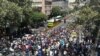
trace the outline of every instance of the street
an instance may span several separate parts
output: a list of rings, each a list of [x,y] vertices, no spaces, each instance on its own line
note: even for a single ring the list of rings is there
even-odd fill
[[[66,23],[62,22],[51,30],[47,32],[51,33],[54,32],[55,29],[59,29],[61,27],[62,28],[66,28],[66,30],[69,24],[70,22],[71,24],[74,20],[74,16],[71,16],[73,17],[68,17],[70,18],[66,19]],[[90,56],[96,56],[96,52],[95,51],[91,49],[91,50],[90,54],[89,52]],[[82,36],[83,35],[79,34],[79,40],[77,40],[82,42]],[[58,56],[62,56],[61,51],[60,53],[59,51]],[[16,56],[20,56],[19,53],[15,53]],[[79,33],[83,33],[80,29],[79,32]],[[6,55],[8,56],[12,56],[12,54],[8,54],[10,55]],[[31,56],[33,56],[32,53]],[[85,36],[84,35],[84,37],[85,37]],[[70,37],[69,36],[69,38],[70,38]],[[83,41],[84,43],[84,40]],[[21,52],[21,54],[22,54],[22,53]]]

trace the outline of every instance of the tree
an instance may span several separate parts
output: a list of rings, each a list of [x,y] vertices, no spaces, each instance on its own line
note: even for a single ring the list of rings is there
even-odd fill
[[[0,20],[0,24],[1,28],[5,29],[5,33],[6,32],[6,28],[10,27],[9,28],[11,27],[18,26],[19,25],[22,13],[22,11],[21,7],[20,7],[16,4],[12,2],[10,2],[6,0],[0,0],[0,17],[1,15]],[[10,28],[12,29],[14,28]]]
[[[64,16],[62,17],[66,16],[67,13],[68,15],[68,12],[66,11],[61,11],[61,16]]]
[[[32,25],[33,23],[38,25],[38,27],[40,23],[47,20],[47,16],[44,14],[40,12],[33,12],[31,15],[31,21],[30,21]]]
[[[95,39],[96,36],[97,38],[99,33],[100,27],[99,28],[100,25],[100,16],[98,10],[93,10],[95,9],[90,6],[91,7],[87,6],[84,6],[86,7],[82,8],[82,11],[81,9],[78,15],[79,16],[77,22],[82,25],[84,26],[85,30],[88,30]]]
[[[22,9],[21,8],[17,6],[18,5],[11,2],[6,1],[8,0],[0,0],[3,2],[0,2],[0,6],[1,4],[0,8],[0,12],[1,18],[0,18],[2,22],[1,21],[2,25],[4,21],[5,22],[6,19],[6,23],[11,24],[11,23],[15,23],[15,25],[17,21],[16,21],[17,19],[19,23],[21,16],[20,16],[22,13]],[[5,24],[5,23],[4,22],[4,24]]]
[[[88,5],[92,6],[96,6],[100,5],[100,1],[98,0],[90,0],[90,4]]]
[[[32,6],[32,0],[8,0],[8,1],[18,4],[18,6],[23,7],[25,7],[28,6],[26,7],[30,6],[28,7]]]
[[[61,15],[61,11],[60,7],[53,7],[51,12],[50,17],[55,17],[59,15]]]
[[[98,0],[91,0],[89,6],[90,4],[90,7],[94,8],[92,9],[98,12],[98,14],[93,21],[94,21],[95,27],[96,28],[94,28],[92,33],[94,37],[100,37],[99,35],[100,27],[100,1]]]
[[[0,0],[0,23],[1,25],[0,26],[2,27],[4,23],[4,19],[3,19],[6,15],[7,14],[7,10],[8,2],[6,1]]]
[[[30,0],[0,0],[0,28],[2,28],[6,30],[6,28],[10,27],[8,28],[12,29],[11,32],[14,28],[14,31],[16,27],[17,28],[21,30],[25,27],[30,26],[35,22],[37,22],[37,26],[39,21],[40,22],[41,22],[46,20],[47,18],[47,16],[39,12],[33,12],[32,3],[32,1]]]
[[[91,22],[91,18],[92,19],[99,14],[98,13],[98,12],[95,11],[91,8],[87,6],[85,7],[81,10],[80,11],[78,15],[79,16],[78,19],[78,23],[83,24],[85,24]]]
[[[21,17],[22,16],[21,20],[22,22],[20,26],[25,27],[23,26],[27,27],[30,23],[31,12],[33,11],[32,8],[32,0],[7,0],[16,4],[18,4],[18,6],[22,8],[23,15],[22,13]]]
[[[94,20],[95,18],[98,14],[98,12],[93,10],[91,7],[86,6],[81,10],[80,11],[78,15],[79,16],[77,22],[85,27],[85,29],[89,31],[89,32],[93,30],[90,30],[94,23]]]
[[[91,6],[89,7],[93,7],[92,8],[100,13],[100,1],[98,0],[91,0],[89,5]]]
[[[94,23],[95,27],[94,27],[92,32],[90,33],[92,33],[94,37],[100,37],[99,33],[100,31],[100,14],[98,14],[93,21],[94,21]],[[93,24],[92,23],[92,25],[93,25]]]

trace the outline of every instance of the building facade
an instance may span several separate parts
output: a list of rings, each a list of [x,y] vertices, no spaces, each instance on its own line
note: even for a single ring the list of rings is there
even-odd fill
[[[49,15],[51,11],[52,7],[51,4],[52,6],[52,0],[33,0],[32,8],[33,7],[38,8],[41,12],[47,15]]]
[[[60,7],[62,11],[74,9],[75,6],[78,6],[74,3],[77,1],[82,2],[80,5],[84,5],[82,3],[84,3],[83,1],[85,0],[34,0],[33,1],[33,5],[32,6],[39,9],[41,12],[47,15],[50,15],[52,8],[52,7],[56,7],[56,6]],[[88,2],[90,0],[86,0],[84,1]]]
[[[46,15],[50,15],[52,8],[52,0],[45,0],[45,13]]]

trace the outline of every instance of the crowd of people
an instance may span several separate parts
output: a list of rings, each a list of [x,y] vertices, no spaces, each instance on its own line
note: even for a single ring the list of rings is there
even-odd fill
[[[93,44],[94,45],[90,39],[87,39],[86,41],[86,37],[82,37],[80,41],[80,39],[78,35],[78,32],[74,30],[69,30],[64,27],[58,27],[60,28],[56,29],[46,32],[41,31],[33,34],[25,34],[22,38],[18,38],[14,40],[11,42],[9,40],[2,38],[0,41],[0,48],[1,48],[0,50],[3,50],[1,49],[5,50],[5,53],[8,53],[6,56],[9,54],[11,54],[11,56],[90,56],[92,52],[92,49],[96,49],[97,48],[93,48]],[[98,55],[100,56],[100,43],[97,44]],[[73,36],[72,38],[71,34],[72,32],[76,32],[77,34],[77,36]],[[8,52],[6,51],[9,50]]]

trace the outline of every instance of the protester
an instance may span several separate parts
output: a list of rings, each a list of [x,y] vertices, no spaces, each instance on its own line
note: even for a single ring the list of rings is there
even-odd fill
[[[87,37],[86,38],[84,37],[85,38],[81,40],[83,41],[79,41],[78,36],[77,34],[77,38],[76,36],[77,32],[76,34],[75,30],[70,31],[68,30],[64,27],[59,27],[59,28],[46,32],[42,32],[44,31],[40,32],[40,30],[38,33],[34,34],[25,34],[23,37],[16,40],[12,40],[14,41],[10,42],[10,46],[8,45],[8,49],[9,47],[11,52],[21,54],[21,56],[32,56],[30,55],[39,56],[60,56],[58,55],[63,56],[67,56],[65,55],[70,56],[78,56],[80,55],[87,56],[87,54],[91,54],[87,52],[91,49],[91,44],[90,46],[91,42],[89,41],[90,42],[86,41]],[[3,41],[7,41],[4,39],[3,38],[0,42],[1,43],[1,42],[3,43],[2,47],[1,46],[1,44],[0,45],[0,48],[2,48],[6,47],[5,46],[4,44],[6,43]],[[70,36],[72,35],[71,34],[72,31],[74,35],[75,36],[75,40],[70,40],[71,38],[72,37],[72,38],[73,39],[74,37]],[[98,44],[97,49],[99,50],[99,46]],[[99,53],[100,53],[99,51],[98,52],[98,56],[100,55]],[[17,52],[14,51],[18,50],[17,51]],[[8,41],[7,45],[8,43],[9,43]]]

